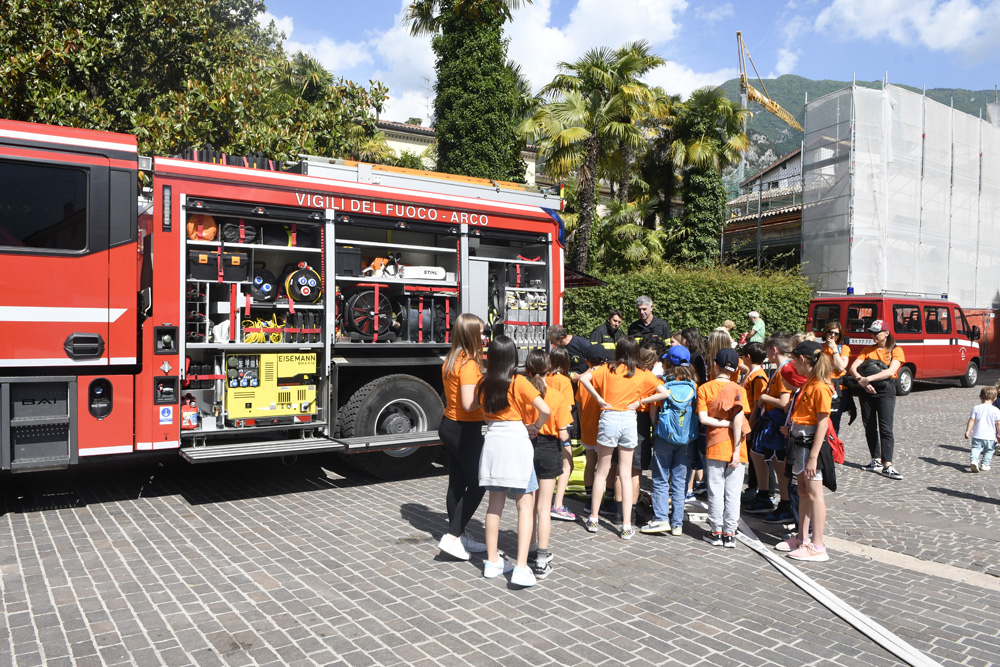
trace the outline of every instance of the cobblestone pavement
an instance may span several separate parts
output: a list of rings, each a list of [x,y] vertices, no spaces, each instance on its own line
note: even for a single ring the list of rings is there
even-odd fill
[[[702,527],[689,523],[682,537],[640,535],[624,543],[606,522],[595,536],[577,523],[553,524],[554,572],[535,588],[520,590],[501,580],[483,580],[481,559],[461,563],[441,558],[435,547],[445,525],[443,502],[446,476],[439,466],[415,481],[383,482],[368,479],[330,458],[310,457],[288,467],[272,460],[191,467],[172,456],[152,460],[87,462],[74,470],[3,478],[0,494],[0,605],[0,665],[376,665],[529,665],[662,664],[713,665],[900,664],[897,659],[807,596],[749,548],[715,549],[701,541]],[[832,536],[997,575],[998,476],[968,473],[963,427],[978,390],[918,384],[915,392],[897,403],[898,466],[906,478],[896,482],[858,469],[868,458],[859,422],[847,430],[848,464],[840,470],[840,491],[827,495]],[[1000,648],[1000,592],[834,550],[830,562],[800,566],[812,579],[943,664],[992,665]],[[514,509],[510,503],[504,516],[501,548],[514,551]],[[485,503],[469,528],[481,538]]]

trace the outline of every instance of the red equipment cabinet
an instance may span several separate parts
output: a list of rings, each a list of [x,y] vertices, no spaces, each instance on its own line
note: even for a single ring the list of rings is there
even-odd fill
[[[368,454],[354,459],[373,473],[388,476],[417,472],[436,456],[437,425],[442,415],[440,365],[449,347],[447,328],[461,311],[480,314],[495,334],[506,328],[522,348],[546,343],[536,330],[559,320],[563,280],[560,199],[517,185],[323,159],[308,159],[281,170],[252,169],[221,155],[196,160],[138,157],[135,137],[0,120],[0,194],[0,251],[5,267],[0,295],[0,468],[14,471],[67,466],[84,456],[176,448],[191,462],[331,451]],[[180,428],[183,402],[198,406],[198,428]],[[209,242],[203,230],[213,221],[218,234]],[[507,275],[520,275],[518,285],[507,285]],[[140,192],[139,167],[148,178]]]

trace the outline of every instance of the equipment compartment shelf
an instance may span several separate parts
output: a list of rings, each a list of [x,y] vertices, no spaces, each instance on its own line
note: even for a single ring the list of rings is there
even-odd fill
[[[445,287],[457,290],[458,284],[456,281],[445,281],[422,279],[392,278],[378,277],[355,277],[337,276],[334,281],[339,282],[364,283],[396,284],[405,285],[425,285]]]
[[[457,248],[444,248],[432,246],[415,245],[376,241],[370,241],[350,239],[338,239],[334,242],[338,245],[349,246],[360,246],[384,248],[399,250],[411,250],[439,254],[457,254]]]
[[[322,252],[321,248],[267,245],[247,243],[242,244],[238,243],[226,243],[225,247],[231,250],[239,248],[244,248],[252,250],[278,251],[298,253],[312,253],[317,254]],[[218,248],[221,244],[217,241],[210,241],[186,240],[187,246],[198,247],[211,247]]]
[[[311,343],[187,343],[186,349],[214,349],[230,351],[248,351],[259,352],[268,350],[281,351],[285,351],[305,349],[315,349],[324,347],[322,342],[315,342]]]
[[[497,258],[479,255],[469,257],[470,261],[482,261],[494,263],[531,265],[536,265],[543,266],[547,265],[547,261],[543,260],[525,260],[513,259]]]

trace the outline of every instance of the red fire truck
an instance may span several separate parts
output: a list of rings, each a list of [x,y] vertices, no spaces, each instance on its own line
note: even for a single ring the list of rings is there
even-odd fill
[[[279,168],[268,160],[192,152],[187,158],[139,157],[134,136],[0,120],[0,423],[0,468],[14,472],[65,467],[84,457],[175,449],[191,463],[331,451],[351,454],[363,469],[387,477],[420,471],[436,457],[442,406],[440,372],[452,319],[463,311],[481,315],[492,333],[505,332],[524,350],[546,346],[545,326],[559,322],[563,287],[560,198],[524,186],[312,157]]]

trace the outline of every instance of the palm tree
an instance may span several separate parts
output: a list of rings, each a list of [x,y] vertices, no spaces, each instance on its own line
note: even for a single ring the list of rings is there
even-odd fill
[[[575,253],[575,266],[587,271],[591,230],[596,204],[596,189],[600,177],[608,173],[619,175],[619,182],[628,182],[632,151],[644,148],[647,142],[634,121],[651,113],[654,97],[647,85],[638,80],[641,76],[665,61],[650,53],[646,42],[634,42],[614,51],[604,47],[591,50],[574,63],[559,63],[560,73],[541,91],[554,99],[521,125],[522,133],[534,140],[540,139],[541,156],[548,174],[555,178],[561,178],[575,171],[578,179],[580,207]],[[616,151],[622,152],[615,160]]]
[[[674,129],[676,137],[671,146],[672,159],[677,169],[713,170],[719,172],[724,168],[738,163],[741,156],[749,147],[749,141],[745,132],[745,125],[749,112],[729,100],[720,88],[704,87],[694,91],[677,113]]]
[[[736,164],[750,145],[744,129],[748,112],[727,99],[720,88],[706,87],[694,91],[689,99],[678,110],[673,129],[675,138],[669,147],[673,164],[683,175],[682,190],[685,208],[679,223],[683,230],[683,241],[674,246],[674,257],[687,263],[705,264],[710,262],[718,252],[719,235],[724,219],[725,190],[722,184],[721,169]]]
[[[621,98],[616,96],[608,100],[596,90],[585,96],[577,92],[567,92],[562,99],[548,104],[540,110],[526,123],[542,138],[539,145],[541,158],[546,172],[555,179],[563,178],[575,172],[578,184],[579,218],[575,241],[575,267],[585,271],[589,260],[590,232],[596,206],[596,188],[598,184],[600,167],[608,162],[611,149],[623,143],[629,143],[637,148],[645,142],[635,125],[621,121]]]
[[[662,263],[666,244],[668,240],[667,234],[655,225],[651,228],[645,226],[644,222],[651,218],[655,220],[656,201],[653,197],[643,196],[634,201],[623,203],[615,198],[608,203],[609,214],[594,224],[594,233],[596,240],[593,260],[604,274],[625,274]]]

